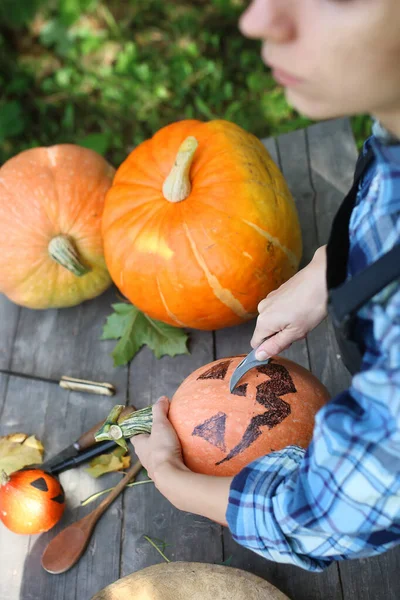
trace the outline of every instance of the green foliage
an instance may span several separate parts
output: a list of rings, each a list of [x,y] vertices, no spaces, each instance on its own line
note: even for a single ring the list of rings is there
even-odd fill
[[[25,148],[66,142],[82,144],[104,154],[115,166],[119,165],[131,149],[170,122],[187,118],[205,120],[221,118],[233,121],[260,137],[274,135],[307,125],[309,121],[301,117],[287,105],[283,92],[261,61],[259,43],[245,39],[238,30],[238,19],[248,0],[124,0],[0,0],[0,163]],[[367,127],[365,119],[354,120],[356,134],[362,138]]]
[[[7,138],[16,136],[24,130],[24,125],[23,116],[20,104],[15,101],[11,101],[0,104],[0,143],[6,140]]]
[[[0,24],[3,24],[15,29],[18,29],[27,24],[35,15],[40,5],[45,0],[0,0]]]
[[[210,119],[223,118],[231,120],[260,136],[287,130],[296,113],[285,104],[283,95],[260,60],[258,43],[245,40],[238,31],[237,19],[245,4],[245,0],[196,0],[192,2],[157,0],[121,2],[117,0],[52,0],[48,2],[25,0],[0,0],[21,9],[21,17],[7,10],[14,17],[1,20],[0,54],[2,102],[11,113],[10,126],[2,124],[0,147],[2,161],[26,147],[66,142],[81,143],[104,153],[117,167],[130,149],[170,122],[186,118]],[[34,18],[22,34],[14,30],[35,14]]]
[[[360,150],[362,146],[364,141],[371,135],[372,131],[372,120],[369,116],[361,115],[352,118],[352,126],[355,137],[357,144],[358,149]]]
[[[174,356],[178,354],[188,354],[187,343],[188,335],[182,330],[152,319],[130,304],[124,303],[113,304],[114,312],[108,317],[103,329],[102,340],[112,339],[119,340],[112,353],[114,360],[114,366],[126,365],[136,354],[143,345],[147,345],[154,353],[157,359],[165,355]]]

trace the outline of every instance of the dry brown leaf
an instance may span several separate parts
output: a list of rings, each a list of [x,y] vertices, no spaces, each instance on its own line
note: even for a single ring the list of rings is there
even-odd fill
[[[130,466],[131,458],[129,454],[124,455],[126,451],[122,448],[118,447],[113,452],[95,457],[90,463],[89,468],[85,469],[88,474],[95,478],[99,477],[105,473],[114,472],[126,469]]]
[[[0,438],[0,471],[4,471],[9,474],[30,465],[41,464],[43,459],[44,448],[40,441],[34,436],[29,436],[23,433],[14,433]]]

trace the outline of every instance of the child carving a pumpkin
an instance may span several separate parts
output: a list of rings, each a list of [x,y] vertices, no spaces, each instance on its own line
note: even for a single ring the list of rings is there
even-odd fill
[[[301,112],[315,119],[369,112],[376,119],[374,134],[366,142],[357,166],[354,185],[335,219],[327,248],[320,248],[309,265],[260,303],[258,320],[252,341],[253,347],[259,347],[259,359],[276,354],[309,332],[326,316],[329,297],[342,354],[353,377],[349,389],[329,401],[318,413],[311,443],[307,451],[292,445],[257,459],[233,477],[214,477],[192,472],[184,465],[178,439],[168,419],[169,401],[164,397],[153,407],[154,423],[151,436],[141,435],[132,439],[136,452],[160,491],[178,508],[196,513],[228,525],[237,542],[272,560],[294,564],[318,572],[335,560],[365,557],[384,552],[400,542],[400,250],[399,240],[400,230],[400,5],[399,0],[253,0],[239,23],[245,35],[263,40],[262,56],[286,91],[289,102]]]

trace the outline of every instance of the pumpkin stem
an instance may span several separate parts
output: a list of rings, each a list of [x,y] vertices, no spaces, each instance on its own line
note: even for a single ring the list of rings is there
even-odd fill
[[[191,184],[189,174],[195,152],[198,146],[198,142],[195,137],[189,136],[184,141],[179,148],[174,164],[170,172],[163,185],[163,196],[169,201],[175,203],[186,199],[189,195],[191,191]]]
[[[83,265],[80,261],[78,253],[72,240],[68,235],[60,234],[53,238],[48,245],[48,250],[49,254],[52,259],[75,275],[80,277],[88,273],[90,269]]]
[[[0,487],[6,485],[10,480],[10,478],[4,470],[1,470],[0,475]]]

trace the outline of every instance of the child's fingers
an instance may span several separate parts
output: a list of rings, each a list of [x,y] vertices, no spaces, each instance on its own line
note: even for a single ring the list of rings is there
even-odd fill
[[[165,425],[168,421],[167,417],[169,409],[169,400],[166,396],[162,396],[152,407],[153,419],[153,427],[160,425]]]
[[[264,360],[272,356],[279,354],[290,346],[296,338],[293,331],[290,331],[289,329],[285,329],[277,333],[267,340],[260,345],[256,353],[256,358],[259,360]]]
[[[257,321],[255,329],[250,343],[253,348],[256,348],[261,345],[264,340],[273,336],[285,328],[285,324],[272,316],[268,318],[268,322],[266,323],[267,320],[264,315],[260,315]]]
[[[129,439],[134,448],[135,452],[140,452],[141,448],[146,444],[150,436],[147,434],[140,434]]]

